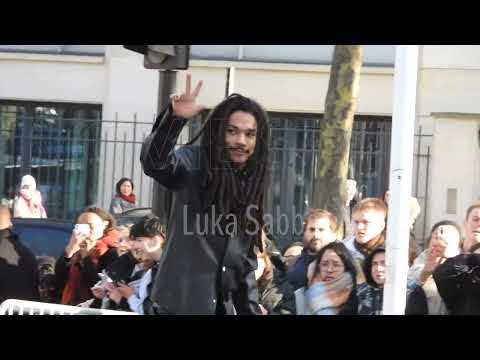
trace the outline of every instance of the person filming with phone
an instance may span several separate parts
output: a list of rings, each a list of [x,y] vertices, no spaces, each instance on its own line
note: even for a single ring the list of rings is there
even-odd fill
[[[427,242],[425,251],[418,256],[409,270],[407,280],[408,294],[406,314],[419,315],[445,315],[449,313],[438,291],[436,283],[432,275],[438,266],[450,258],[454,257],[459,254],[462,246],[461,237],[461,230],[458,224],[452,221],[445,220],[437,223],[433,226],[430,237]]]
[[[58,258],[55,267],[56,287],[61,305],[62,304],[75,306],[93,297],[91,289],[100,279],[97,274],[118,258],[117,248],[120,235],[118,231],[114,229],[115,225],[115,220],[110,214],[101,208],[93,207],[89,207],[79,216],[69,242],[65,249],[64,254]]]

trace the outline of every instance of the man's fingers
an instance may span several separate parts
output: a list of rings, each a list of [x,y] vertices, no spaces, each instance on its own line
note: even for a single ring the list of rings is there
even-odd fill
[[[199,81],[199,82],[194,90],[192,95],[196,97],[199,93],[203,84],[203,81]]]
[[[188,96],[190,96],[191,90],[191,74],[188,73],[186,77],[186,87],[185,94]]]

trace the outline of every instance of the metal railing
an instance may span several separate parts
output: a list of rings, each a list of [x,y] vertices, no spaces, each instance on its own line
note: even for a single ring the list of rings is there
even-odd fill
[[[35,177],[49,217],[71,220],[86,206],[93,204],[108,208],[115,191],[115,184],[121,177],[129,177],[134,181],[137,198],[137,205],[141,207],[151,207],[151,190],[154,182],[144,175],[139,160],[142,141],[151,132],[152,122],[140,122],[134,117],[133,121],[77,119],[69,119],[52,116],[44,116],[28,117],[10,113],[0,113],[0,152],[6,155],[0,159],[0,196],[12,199],[17,191],[22,176],[28,173]]]
[[[4,197],[11,198],[19,185],[21,175],[28,171],[37,179],[49,217],[72,220],[86,205],[95,204],[107,208],[114,193],[115,184],[122,176],[133,179],[139,207],[151,207],[153,180],[143,174],[139,159],[142,142],[150,133],[154,117],[152,113],[152,122],[140,122],[135,114],[132,121],[120,121],[117,116],[112,120],[67,119],[48,115],[29,117],[0,112],[0,153],[7,155],[0,158],[0,188]],[[303,214],[310,205],[313,189],[319,145],[321,114],[302,114],[270,112],[271,137],[270,142],[272,158],[271,178],[272,183],[266,198],[268,212],[277,218],[276,214],[285,214],[291,221],[296,214]],[[388,185],[391,127],[390,116],[355,116],[352,134],[349,164],[351,177],[355,178],[363,197],[381,195]],[[423,238],[425,233],[428,193],[428,179],[431,156],[424,141],[432,136],[423,132],[420,126],[416,135],[416,145],[414,169],[414,193],[422,207],[422,219],[417,222],[416,231],[418,237]],[[198,131],[201,121],[192,121],[186,129],[191,137]],[[284,244],[292,240],[292,233],[279,238],[279,242]],[[199,116],[204,119],[209,113],[205,111]]]

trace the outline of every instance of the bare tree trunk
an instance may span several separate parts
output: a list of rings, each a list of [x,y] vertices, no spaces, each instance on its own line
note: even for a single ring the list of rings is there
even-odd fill
[[[325,114],[320,126],[320,146],[317,160],[316,175],[312,205],[316,208],[326,209],[336,215],[339,223],[339,230],[337,234],[339,238],[343,238],[343,219],[344,205],[346,201],[346,183],[352,127],[359,89],[360,72],[362,64],[363,50],[361,45],[336,45],[334,51],[328,90],[325,105]]]

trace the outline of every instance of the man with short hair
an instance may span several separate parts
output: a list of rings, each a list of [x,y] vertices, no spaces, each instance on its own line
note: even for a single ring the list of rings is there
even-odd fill
[[[305,286],[307,282],[307,272],[308,266],[316,257],[321,248],[327,244],[336,240],[337,222],[336,216],[326,210],[318,209],[311,210],[304,223],[304,229],[303,240],[304,248],[297,260],[291,269],[287,274],[287,280],[291,283],[295,290]]]
[[[387,206],[381,199],[375,198],[366,198],[357,203],[353,210],[353,226],[354,236],[345,240],[345,245],[350,252],[356,263],[359,277],[357,279],[358,282],[364,282],[363,269],[363,263],[366,257],[377,248],[384,245],[385,239],[384,231],[386,226]]]
[[[25,246],[21,242],[17,235],[12,232],[11,211],[5,201],[0,202],[0,303],[8,299],[14,299],[34,301],[39,301],[39,276],[37,262],[32,252]]]

